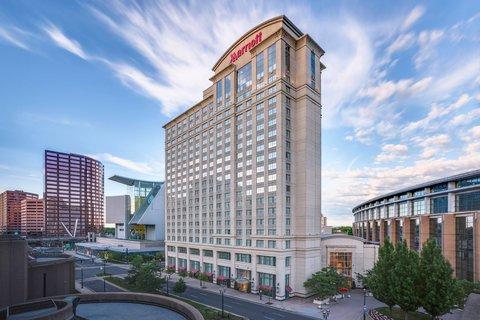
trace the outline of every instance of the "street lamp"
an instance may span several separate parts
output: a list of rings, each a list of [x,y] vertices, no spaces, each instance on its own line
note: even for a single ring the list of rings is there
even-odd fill
[[[84,286],[84,271],[83,273],[84,269],[82,265],[81,270],[81,287],[83,290]]]
[[[220,290],[221,296],[222,312],[222,318],[224,318],[224,293],[226,290],[226,289],[223,283],[222,282]]]
[[[169,293],[169,280],[171,276],[171,274],[167,274],[165,277],[166,281],[166,294],[168,297]]]
[[[363,320],[366,320],[367,307],[366,304],[366,296],[367,290],[365,287],[363,290],[363,296],[364,300],[363,307]]]

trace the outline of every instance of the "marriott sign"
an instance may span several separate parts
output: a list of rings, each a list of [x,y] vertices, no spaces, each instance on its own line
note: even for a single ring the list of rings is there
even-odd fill
[[[231,62],[232,63],[233,63],[245,53],[248,52],[262,41],[262,32],[260,32],[255,35],[255,37],[242,47],[236,51],[230,54]]]

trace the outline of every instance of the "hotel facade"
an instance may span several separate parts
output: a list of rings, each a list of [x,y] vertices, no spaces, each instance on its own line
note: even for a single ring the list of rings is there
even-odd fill
[[[225,52],[213,67],[212,85],[203,92],[203,100],[166,124],[166,244],[167,266],[181,272],[202,272],[211,277],[211,281],[255,293],[262,291],[282,300],[292,295],[307,296],[302,283],[321,268],[321,252],[320,248],[322,224],[321,204],[321,72],[325,67],[319,60],[325,52],[311,37],[303,33],[284,15],[264,22],[246,33]]]
[[[377,241],[382,243],[388,236],[393,243],[405,240],[408,246],[415,250],[420,251],[424,243],[429,239],[434,239],[441,248],[444,256],[450,263],[457,278],[473,281],[480,281],[480,170],[473,171],[428,182],[400,190],[371,199],[353,208],[354,220],[354,235],[361,237],[369,241]]]

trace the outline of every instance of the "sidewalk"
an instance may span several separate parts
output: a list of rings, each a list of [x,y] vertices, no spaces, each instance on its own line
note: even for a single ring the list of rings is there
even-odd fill
[[[261,301],[258,294],[243,293],[231,288],[226,288],[225,295],[255,303],[265,306],[282,310],[285,310],[304,315],[314,317],[321,318],[321,311],[316,304],[313,304],[313,298],[307,298],[293,297],[283,301],[279,301],[274,299],[270,299],[271,304],[266,303],[270,301],[267,296],[263,295]],[[358,319],[362,313],[363,307],[363,293],[357,290],[352,292],[352,297],[338,302],[329,306],[331,312],[328,320],[339,320]],[[216,293],[219,293],[220,286],[209,282],[203,282],[204,290]],[[200,288],[200,280],[186,277],[184,279],[187,285],[191,287]],[[368,307],[377,307],[383,305],[372,297],[367,297],[367,303]],[[180,278],[177,274],[172,274],[170,280],[176,281]]]

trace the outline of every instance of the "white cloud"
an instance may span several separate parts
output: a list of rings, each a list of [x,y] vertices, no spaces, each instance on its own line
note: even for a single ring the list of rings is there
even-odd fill
[[[460,114],[451,119],[448,123],[448,125],[453,126],[467,125],[468,124],[478,119],[480,119],[480,108],[479,108],[469,111],[468,113]]]
[[[422,31],[419,35],[418,39],[419,49],[418,53],[413,57],[414,59],[415,66],[418,70],[424,63],[434,55],[435,48],[441,40],[443,38],[444,32],[443,30],[431,30],[429,31]]]
[[[470,155],[480,154],[480,124],[479,126],[475,126],[471,128],[465,133],[460,138],[466,142],[464,149],[467,154]]]
[[[95,155],[90,156],[101,161],[108,162],[129,170],[145,174],[150,175],[154,174],[154,170],[148,163],[138,162],[113,155],[109,153],[105,153],[101,154]]]
[[[417,121],[411,122],[402,129],[402,133],[408,133],[420,129],[426,129],[431,123],[434,120],[449,114],[454,111],[460,108],[469,102],[472,98],[467,94],[462,94],[458,99],[449,105],[446,106],[435,103],[432,104],[429,112],[427,116]]]
[[[416,39],[415,34],[412,32],[404,34],[400,34],[394,42],[389,46],[388,45],[387,52],[388,54],[392,54],[398,51],[405,50],[412,46],[415,43]]]
[[[408,151],[408,147],[406,145],[402,144],[387,144],[382,147],[382,152],[376,156],[375,161],[377,163],[387,163],[391,162],[404,160]]]
[[[411,26],[423,16],[425,12],[425,8],[422,6],[416,6],[408,15],[404,21],[402,27],[403,30],[409,29]]]
[[[341,216],[345,222],[352,221],[353,217],[351,211],[353,207],[376,196],[411,186],[416,184],[472,170],[480,167],[480,151],[460,155],[458,158],[439,158],[415,161],[411,165],[403,166],[377,166],[375,167],[367,166],[348,171],[325,170],[323,175],[324,181],[323,185],[328,185],[328,188],[323,188],[322,193],[322,199],[324,207],[323,212],[328,215],[333,213],[337,216]]]
[[[424,137],[416,137],[413,139],[423,150],[420,156],[421,158],[428,159],[438,156],[442,153],[444,153],[446,148],[449,144],[451,142],[451,138],[446,134],[439,134],[434,136]]]
[[[42,28],[44,31],[57,46],[64,49],[77,56],[85,60],[89,59],[87,55],[83,50],[80,44],[76,41],[67,37],[58,27],[50,23]]]
[[[362,90],[361,94],[373,98],[373,103],[380,103],[388,99],[397,94],[406,96],[418,94],[427,89],[428,85],[431,83],[432,79],[431,77],[426,77],[415,82],[411,79],[402,79],[396,82],[394,81],[385,81],[374,87],[370,87]]]
[[[28,44],[27,44],[29,36],[31,35],[27,32],[17,27],[12,27],[0,26],[0,40],[2,39],[6,42],[14,45],[25,50],[30,50],[30,48]]]

